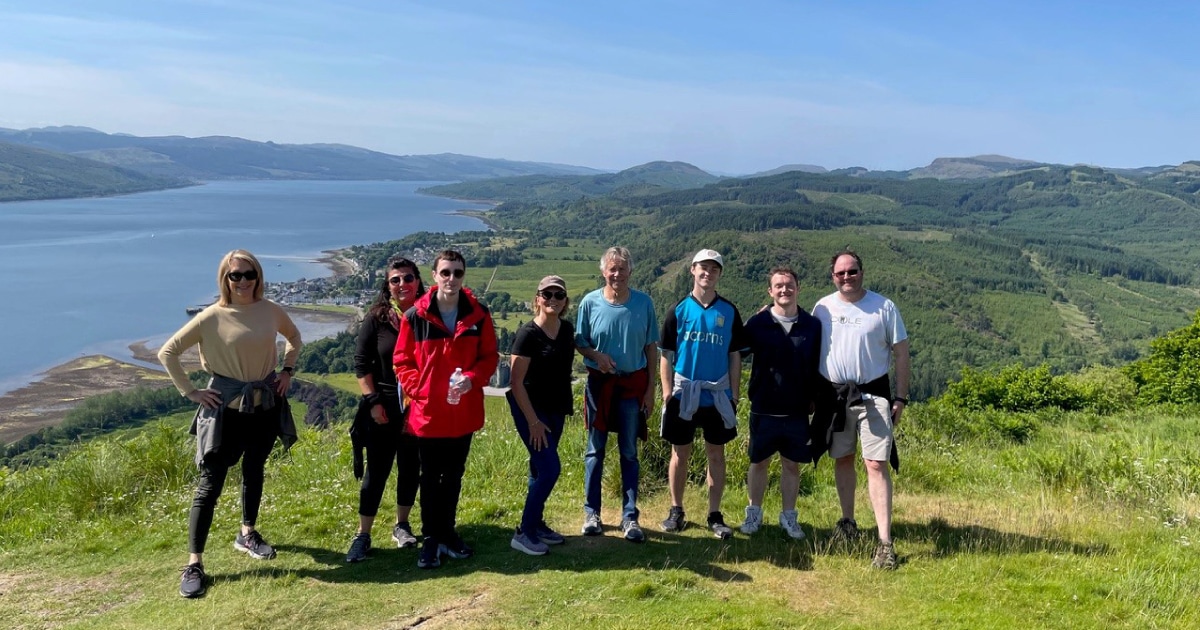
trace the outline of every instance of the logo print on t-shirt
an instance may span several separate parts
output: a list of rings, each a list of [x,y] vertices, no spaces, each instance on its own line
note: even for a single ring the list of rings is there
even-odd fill
[[[719,327],[723,327],[725,322],[725,319],[723,315],[718,315],[716,321],[716,325]]]

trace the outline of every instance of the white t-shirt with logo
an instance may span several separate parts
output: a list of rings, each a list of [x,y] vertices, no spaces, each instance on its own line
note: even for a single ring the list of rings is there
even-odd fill
[[[892,346],[907,339],[907,333],[898,309],[892,301],[870,290],[857,302],[846,302],[835,292],[820,299],[813,308],[812,314],[821,321],[823,329],[821,348],[820,373],[834,383],[854,382],[864,384],[886,375],[890,367]]]

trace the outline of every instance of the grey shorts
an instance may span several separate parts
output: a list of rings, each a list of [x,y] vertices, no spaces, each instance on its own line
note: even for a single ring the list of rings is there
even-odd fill
[[[891,406],[887,398],[868,395],[863,395],[863,405],[848,408],[846,430],[833,432],[829,452],[834,459],[851,455],[855,452],[856,442],[861,442],[863,460],[888,461],[893,441],[893,430],[891,414]]]

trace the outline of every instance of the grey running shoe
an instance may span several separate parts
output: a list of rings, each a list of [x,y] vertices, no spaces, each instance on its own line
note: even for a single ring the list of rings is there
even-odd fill
[[[853,519],[844,517],[838,520],[832,533],[832,538],[836,541],[851,542],[859,537],[859,530],[856,521]]]
[[[197,598],[203,596],[206,591],[206,576],[202,563],[193,563],[183,567],[179,592],[182,597],[187,598]]]
[[[672,533],[682,531],[685,525],[685,514],[683,508],[678,506],[672,506],[667,517],[662,523],[662,527],[663,531]]]
[[[763,514],[761,506],[754,506],[753,505],[745,507],[745,519],[740,527],[740,531],[744,534],[751,535],[757,532],[761,527],[763,523]]]
[[[786,510],[780,512],[779,519],[780,525],[791,539],[801,540],[806,537],[804,532],[798,521],[798,515],[796,510]]]
[[[599,513],[593,512],[586,512],[584,522],[581,531],[582,535],[591,536],[601,535],[603,532],[602,524]]]
[[[709,528],[713,533],[715,537],[723,540],[731,537],[733,532],[731,528],[726,525],[721,512],[717,511],[709,514],[707,518],[707,523]]]
[[[239,534],[235,539],[234,544],[234,548],[239,551],[246,553],[253,558],[262,560],[276,558],[276,552],[263,538],[257,530],[253,530],[245,535]]]
[[[411,526],[408,521],[400,521],[393,527],[391,538],[396,544],[398,548],[404,548],[415,547],[418,541],[412,531]]]
[[[876,548],[872,563],[872,567],[884,570],[895,570],[898,565],[898,560],[892,542],[880,542]]]
[[[364,561],[368,559],[368,553],[371,548],[372,539],[370,533],[357,533],[353,538],[350,548],[344,562],[353,563]]]
[[[565,543],[565,537],[561,534],[552,529],[543,521],[536,527],[536,534],[540,541],[548,545],[559,545]]]
[[[525,533],[518,526],[511,540],[510,545],[512,548],[528,555],[539,556],[547,554],[550,548],[542,541],[532,539],[529,535]]]
[[[426,536],[420,553],[418,559],[417,566],[422,569],[430,569],[440,567],[441,546],[433,536]]]
[[[440,546],[440,553],[456,559],[463,559],[470,558],[474,553],[474,549],[465,543],[461,537],[456,532],[444,542]]]
[[[644,533],[635,519],[624,519],[621,524],[621,528],[624,538],[631,542],[642,542],[645,538]]]

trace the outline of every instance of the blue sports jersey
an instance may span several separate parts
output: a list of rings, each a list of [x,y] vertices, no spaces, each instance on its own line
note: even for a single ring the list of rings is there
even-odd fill
[[[664,321],[660,345],[664,351],[673,351],[675,355],[673,366],[675,372],[691,380],[717,381],[727,375],[729,367],[729,353],[744,351],[748,346],[744,333],[740,313],[732,303],[718,295],[707,308],[689,294],[670,311]],[[702,391],[700,401],[700,406],[714,406],[711,391]],[[732,389],[726,389],[726,395],[732,398]]]

